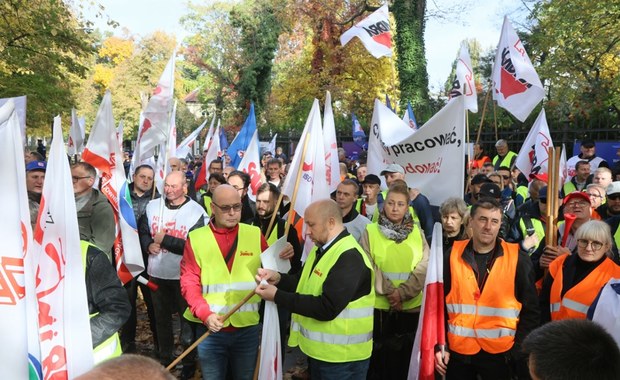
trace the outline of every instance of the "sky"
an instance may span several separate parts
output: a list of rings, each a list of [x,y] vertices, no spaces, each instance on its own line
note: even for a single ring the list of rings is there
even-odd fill
[[[512,19],[514,28],[519,29],[518,18],[523,18],[523,12],[519,10],[522,0],[427,0],[427,14],[436,12],[453,14],[447,19],[432,16],[426,21],[425,46],[427,61],[427,70],[429,74],[429,87],[432,93],[439,91],[447,79],[460,47],[461,41],[467,38],[476,38],[484,49],[495,48],[498,42],[504,15],[508,15]],[[187,13],[187,0],[98,0],[105,8],[104,13],[121,25],[115,29],[108,27],[103,19],[95,19],[95,26],[104,31],[108,30],[117,35],[122,35],[124,27],[134,34],[145,36],[159,29],[175,35],[180,42],[188,34],[179,23],[180,18]],[[453,12],[449,12],[456,4],[465,10],[456,17]]]

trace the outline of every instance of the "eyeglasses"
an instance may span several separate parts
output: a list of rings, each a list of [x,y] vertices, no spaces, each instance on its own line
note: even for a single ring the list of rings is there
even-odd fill
[[[226,205],[222,206],[217,204],[214,202],[211,203],[216,206],[224,213],[228,213],[232,210],[235,212],[239,212],[242,208],[242,204],[240,203],[235,204],[231,205]]]
[[[585,207],[590,206],[590,203],[585,201],[575,201],[571,202],[567,202],[566,207],[574,208],[575,207]]]
[[[577,241],[578,247],[584,249],[588,247],[588,245],[590,245],[593,251],[597,251],[601,249],[602,248],[604,244],[600,242],[596,241],[592,241],[584,239],[578,239]]]
[[[72,181],[73,183],[77,183],[78,181],[82,179],[91,178],[90,176],[72,176]]]
[[[507,180],[511,178],[510,176],[506,176],[502,175],[502,178],[505,180]]]
[[[607,198],[610,200],[615,200],[613,201],[620,200],[620,193],[614,193],[616,194],[607,195]]]
[[[239,187],[235,185],[232,185],[233,188],[238,191],[242,191],[246,189],[245,187]]]
[[[599,195],[600,194],[590,193],[585,193],[591,198],[603,198],[603,196]]]
[[[547,199],[545,198],[539,198],[539,202],[542,204],[546,204],[547,203]]]

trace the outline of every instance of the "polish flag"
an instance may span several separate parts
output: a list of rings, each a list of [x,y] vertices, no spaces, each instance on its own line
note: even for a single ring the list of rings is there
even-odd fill
[[[203,145],[202,152],[207,151],[211,143],[214,132],[215,116],[214,114],[205,138],[204,141]]]
[[[444,301],[442,227],[440,223],[435,223],[425,283],[418,327],[416,334],[409,368],[408,379],[435,380],[435,345],[444,346],[446,342],[445,333]]]
[[[354,37],[358,37],[368,52],[376,58],[380,58],[384,56],[391,57],[392,53],[391,31],[389,19],[389,11],[386,3],[366,18],[342,34],[340,38],[341,45],[344,46]]]

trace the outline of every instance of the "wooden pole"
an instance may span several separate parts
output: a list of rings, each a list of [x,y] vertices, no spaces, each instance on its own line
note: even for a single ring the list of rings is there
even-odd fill
[[[480,122],[477,134],[476,143],[477,144],[479,144],[481,133],[482,128],[486,112],[488,102],[490,94],[491,94],[491,89],[489,89],[486,94],[484,103]]]
[[[172,369],[186,356],[210,335],[211,331],[208,331],[199,338],[189,347],[171,363],[165,369],[169,371]],[[222,323],[229,319],[232,314],[233,314],[246,303],[255,295],[255,290],[252,290],[236,305],[227,313],[223,316]]]
[[[278,212],[284,196],[283,192],[282,194],[281,192],[276,203],[274,210],[270,219],[270,222],[266,231],[265,239],[268,239],[271,233],[274,226],[275,221],[277,217]]]
[[[298,170],[292,199],[290,204],[288,222],[285,227],[284,236],[288,236],[288,234],[290,227],[293,223],[294,219],[294,207],[297,197],[298,189],[302,174],[303,170],[303,166],[305,159],[306,154],[309,141],[309,137],[307,133],[304,137],[304,143],[301,156],[300,158]]]

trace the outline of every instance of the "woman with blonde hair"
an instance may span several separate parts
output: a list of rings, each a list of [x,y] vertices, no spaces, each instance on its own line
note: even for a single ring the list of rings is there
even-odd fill
[[[428,246],[422,230],[414,221],[409,210],[409,192],[407,184],[401,180],[395,180],[390,187],[377,223],[368,224],[361,238],[360,244],[372,260],[375,273],[375,284],[376,294],[373,336],[373,350],[369,365],[368,379],[406,379],[415,335],[417,327],[428,260]]]

